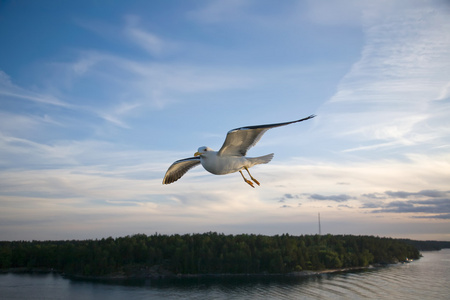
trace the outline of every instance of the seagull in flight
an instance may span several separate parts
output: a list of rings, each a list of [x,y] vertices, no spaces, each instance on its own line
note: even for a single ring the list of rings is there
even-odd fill
[[[281,123],[242,127],[231,130],[228,132],[224,143],[219,151],[215,151],[208,147],[204,146],[200,147],[193,157],[183,159],[175,161],[169,168],[166,173],[163,180],[162,184],[169,184],[174,182],[181,178],[184,174],[192,168],[200,164],[209,172],[216,175],[222,175],[236,172],[240,173],[245,182],[254,188],[254,183],[261,185],[249,172],[249,168],[255,165],[261,164],[265,164],[271,161],[273,157],[274,153],[258,157],[245,157],[247,151],[257,143],[266,131],[272,128],[279,127],[312,119],[316,115],[310,115],[308,117],[294,121]],[[241,170],[246,170],[251,180],[246,179]]]

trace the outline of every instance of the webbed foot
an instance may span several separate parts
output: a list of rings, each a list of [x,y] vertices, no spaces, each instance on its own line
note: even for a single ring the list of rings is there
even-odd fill
[[[246,183],[250,185],[250,186],[254,188],[254,186],[252,182],[244,177],[243,172],[242,174],[241,170],[239,170],[240,173]],[[258,184],[259,186],[259,183]]]
[[[247,167],[244,167],[247,172],[252,180],[259,186],[260,185],[259,181],[254,178],[250,173]]]

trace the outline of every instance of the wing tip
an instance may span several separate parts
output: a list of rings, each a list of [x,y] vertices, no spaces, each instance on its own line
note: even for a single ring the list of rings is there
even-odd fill
[[[311,119],[317,116],[318,115],[312,114],[307,117],[302,119],[301,120],[301,121]]]
[[[167,185],[177,181],[179,179],[175,179],[170,177],[164,177],[163,181],[162,182],[163,185]]]
[[[314,114],[312,114],[307,117],[300,119],[296,121],[290,122],[288,123],[295,123],[305,121],[316,117],[316,115]]]

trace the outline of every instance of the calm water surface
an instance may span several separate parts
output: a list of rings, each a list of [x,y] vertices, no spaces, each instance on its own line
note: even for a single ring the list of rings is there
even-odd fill
[[[422,299],[450,299],[450,249],[446,249],[436,252],[423,252],[423,258],[408,264],[404,264],[355,272],[323,275],[305,278],[273,277],[250,278],[246,277],[230,278],[188,279],[134,281],[122,282],[118,284],[73,280],[66,279],[56,274],[0,274],[0,299],[134,299],[264,299]]]

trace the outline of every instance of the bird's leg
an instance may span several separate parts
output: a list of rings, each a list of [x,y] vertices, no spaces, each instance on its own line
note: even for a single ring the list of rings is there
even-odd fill
[[[254,188],[254,187],[253,183],[249,180],[246,179],[240,169],[239,171],[240,173],[246,183],[250,185],[250,186]]]
[[[253,177],[252,176],[249,171],[247,167],[244,167],[247,172],[252,180],[258,185],[260,185],[260,183]]]

